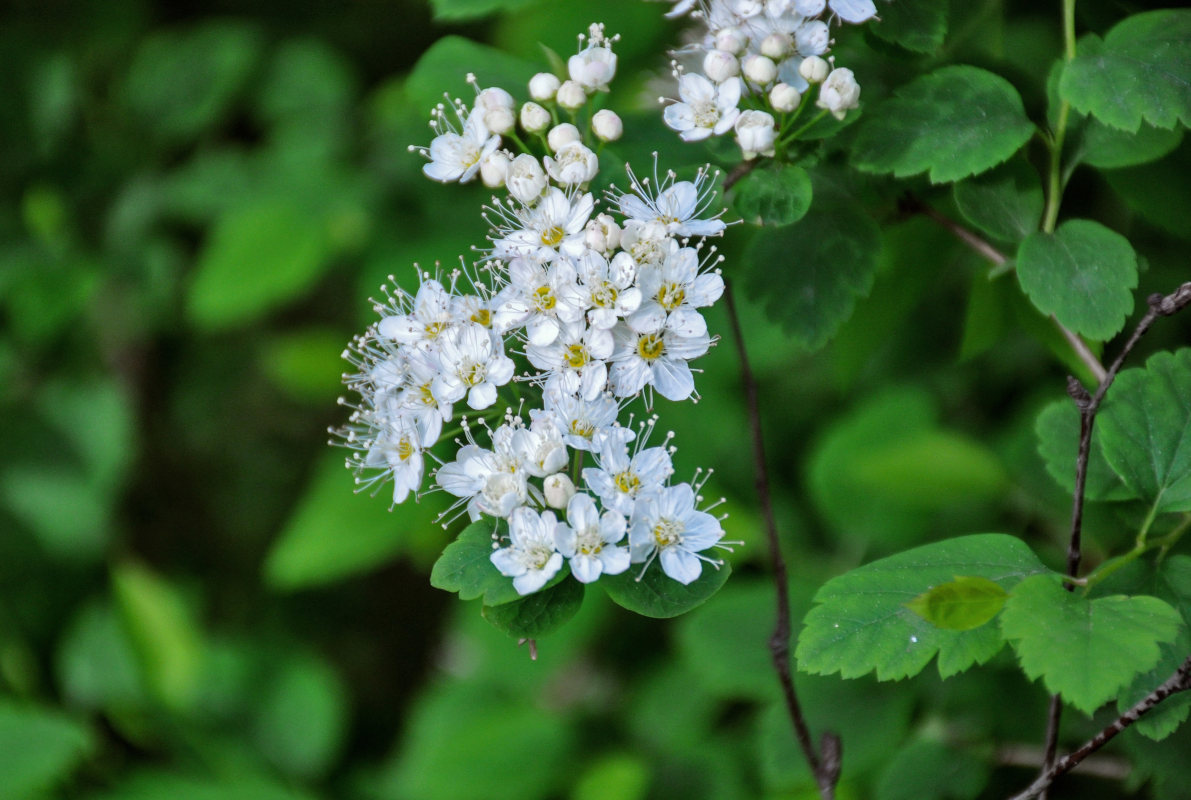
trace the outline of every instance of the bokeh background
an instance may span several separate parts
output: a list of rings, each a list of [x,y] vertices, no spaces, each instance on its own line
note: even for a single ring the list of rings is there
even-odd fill
[[[464,0],[427,2],[16,0],[0,10],[0,634],[0,798],[474,800],[813,797],[783,716],[764,644],[773,623],[738,363],[723,308],[711,312],[711,329],[725,338],[701,364],[699,404],[659,404],[662,428],[676,431],[679,474],[715,467],[708,492],[727,496],[729,537],[742,540],[728,587],[705,607],[674,623],[634,618],[595,593],[567,630],[540,642],[537,662],[466,603],[428,586],[429,568],[451,536],[431,521],[442,504],[435,496],[390,511],[387,494],[358,496],[326,429],[343,423],[340,352],[374,318],[370,300],[390,273],[408,281],[414,263],[453,262],[484,241],[483,188],[431,184],[408,145],[429,143],[428,111],[446,89],[462,94],[467,70],[524,98],[524,80],[575,49],[575,36],[597,19],[622,36],[619,75],[609,102],[629,123],[616,158],[686,167],[710,157],[663,130],[656,104],[680,30],[657,3]],[[885,228],[877,283],[831,345],[808,354],[782,332],[781,264],[736,266],[733,232],[722,243],[759,382],[778,514],[791,567],[796,620],[822,581],[861,561],[950,535],[991,529],[1019,533],[1060,564],[1069,500],[1035,455],[1033,420],[1078,369],[1057,334],[1021,298],[1011,277],[989,282],[987,265],[924,216],[895,211],[903,187],[867,180],[867,200]],[[1006,662],[942,683],[929,671],[908,685],[800,677],[813,727],[840,729],[845,741],[844,797],[932,797],[948,781],[965,797],[993,796],[1021,782],[1043,729],[1045,698]],[[1186,279],[1187,198],[1186,145],[1130,181],[1075,174],[1069,207],[1126,229],[1147,263],[1138,297]],[[1061,50],[1056,15],[1029,3],[955,2],[946,57],[994,67],[1018,81],[1036,119],[1045,98],[1032,85]],[[836,50],[858,74],[869,102],[926,61],[849,29]],[[1124,544],[1128,531],[1108,510],[1090,509],[1091,555]],[[1121,797],[1119,783],[1074,777],[1065,797]],[[1189,340],[1186,320],[1156,327],[1148,351]],[[1114,4],[1087,2],[1081,24],[1102,29],[1120,16]],[[1155,749],[1136,742],[1136,763],[1167,764],[1187,737]],[[922,184],[921,196],[948,209],[948,192]],[[841,148],[826,148],[824,159],[847,170]],[[1095,727],[1071,714],[1071,739]],[[1103,761],[1110,776],[1128,767],[1118,754]]]

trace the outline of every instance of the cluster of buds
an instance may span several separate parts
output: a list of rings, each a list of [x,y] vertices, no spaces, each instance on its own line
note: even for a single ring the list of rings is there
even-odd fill
[[[676,4],[668,16],[693,15],[707,27],[699,42],[676,55],[701,59],[701,72],[688,71],[675,59],[674,66],[680,99],[666,101],[665,122],[686,141],[696,141],[733,131],[745,159],[774,155],[777,149],[801,133],[794,125],[806,107],[812,103],[841,121],[849,110],[858,107],[860,89],[851,70],[836,67],[828,54],[833,43],[828,22],[834,20],[859,24],[877,15],[873,0],[684,0]],[[738,107],[748,97],[757,108],[742,110]]]
[[[487,185],[505,190],[485,208],[491,239],[478,262],[453,269],[417,270],[417,288],[384,287],[376,322],[343,354],[357,369],[344,380],[359,396],[347,425],[336,432],[362,489],[392,481],[395,505],[422,493],[429,459],[435,488],[458,498],[443,516],[444,527],[460,516],[492,522],[492,563],[522,595],[540,590],[566,569],[583,584],[641,565],[639,577],[653,567],[685,585],[700,577],[704,564],[722,564],[704,551],[724,545],[721,519],[700,506],[705,472],[689,483],[672,483],[672,433],[648,447],[657,419],[621,423],[623,407],[641,395],[651,408],[655,392],[674,402],[697,397],[690,363],[714,344],[701,311],[718,300],[724,289],[716,249],[703,243],[726,228],[713,204],[715,174],[702,169],[689,181],[667,172],[640,178],[628,169],[628,190],[611,187],[599,201],[588,188],[599,169],[598,142],[619,137],[622,123],[612,112],[596,112],[585,126],[556,121],[559,108],[574,116],[592,92],[607,91],[617,60],[601,26],[595,25],[568,64],[568,80],[542,72],[529,82],[530,100],[515,114],[515,101],[505,89],[478,87],[471,107],[457,99],[436,109],[431,125],[435,135],[428,148],[413,148],[429,158],[424,173],[439,182],[466,182],[479,174]],[[460,419],[458,437],[442,432],[464,402],[474,415]],[[454,455],[442,459],[430,450],[441,441],[454,441]],[[526,138],[514,135],[518,121]]]

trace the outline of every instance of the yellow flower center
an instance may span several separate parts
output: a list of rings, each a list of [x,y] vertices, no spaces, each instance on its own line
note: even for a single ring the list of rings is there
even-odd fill
[[[657,522],[652,531],[657,545],[660,549],[666,547],[681,543],[684,526],[680,521],[663,518]]]
[[[401,461],[406,461],[414,454],[415,448],[408,437],[402,437],[397,446],[397,453]]]
[[[640,487],[640,478],[630,469],[619,473],[613,477],[615,484],[621,491],[634,496]]]
[[[468,318],[471,320],[485,327],[491,327],[491,313],[489,309],[485,308],[480,308]]]
[[[597,288],[593,290],[591,296],[593,305],[603,308],[613,307],[618,297],[618,290],[610,283],[604,280]]]
[[[571,433],[584,438],[589,439],[594,435],[595,427],[590,421],[582,419],[575,419],[571,421],[570,428]]]
[[[552,293],[549,286],[543,285],[534,290],[532,299],[535,305],[539,310],[546,311],[553,309],[556,304],[556,299]]]
[[[672,311],[677,308],[683,303],[685,296],[685,289],[678,283],[670,282],[662,285],[657,293],[656,298],[659,304],[668,311]]]
[[[555,247],[562,241],[565,236],[565,231],[560,226],[553,226],[542,231],[541,237],[541,241],[544,246]]]
[[[645,361],[653,361],[660,357],[663,353],[665,348],[663,339],[660,334],[652,333],[643,335],[639,338],[637,348],[638,353]]]
[[[442,321],[436,321],[425,325],[424,328],[427,338],[434,339],[447,327],[447,323]]]
[[[459,378],[467,387],[473,387],[483,382],[486,378],[486,366],[481,363],[463,364],[459,370]]]
[[[567,364],[572,368],[577,369],[581,368],[587,364],[589,359],[588,352],[585,346],[578,344],[572,344],[567,347],[565,358]]]

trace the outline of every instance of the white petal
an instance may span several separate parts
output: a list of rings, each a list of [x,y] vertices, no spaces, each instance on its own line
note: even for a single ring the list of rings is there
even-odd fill
[[[687,399],[694,392],[694,385],[693,376],[686,362],[668,358],[661,358],[654,362],[652,369],[652,382],[657,391],[669,400],[680,401]]]
[[[472,409],[481,410],[492,406],[495,402],[497,398],[497,390],[490,382],[484,382],[472,387],[468,393],[468,404]]]
[[[685,585],[691,583],[700,576],[702,568],[700,559],[691,553],[676,547],[670,547],[661,551],[659,558],[664,572],[670,577]]]

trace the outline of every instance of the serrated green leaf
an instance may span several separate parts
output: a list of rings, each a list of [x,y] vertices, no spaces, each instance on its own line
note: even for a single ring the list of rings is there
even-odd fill
[[[1136,132],[1145,120],[1160,128],[1173,128],[1179,123],[1191,126],[1191,10],[1156,10],[1128,16],[1108,32],[1102,44],[1091,54],[1081,53],[1064,68],[1060,84],[1060,95],[1081,113],[1090,114],[1111,126]]]
[[[967,221],[992,237],[1009,242],[1018,242],[1037,230],[1044,210],[1044,200],[1041,181],[1036,170],[1023,159],[1014,159],[989,173],[955,183],[953,192],[957,207]]]
[[[805,169],[795,165],[782,165],[774,169],[756,169],[740,180],[732,189],[732,204],[738,214],[747,222],[759,225],[785,226],[796,222],[805,216],[811,205],[813,193],[812,183]]]
[[[457,21],[481,18],[500,12],[516,10],[541,2],[543,0],[431,0],[431,5],[434,10],[435,19],[445,21]]]
[[[1183,621],[1176,610],[1160,599],[1147,596],[1112,596],[1090,600],[1078,592],[1067,592],[1056,576],[1041,575],[1026,579],[1013,588],[1000,617],[1002,631],[1017,652],[1023,671],[1032,681],[1041,678],[1048,692],[1062,695],[1065,702],[1090,715],[1103,704],[1115,698],[1141,672],[1151,669],[1160,660],[1160,645],[1174,640]]]
[[[875,36],[911,51],[928,54],[936,52],[942,45],[947,32],[949,7],[946,0],[919,0],[915,2],[903,2],[891,3],[881,6],[879,17],[870,29]]]
[[[1017,256],[1017,272],[1022,288],[1036,307],[1046,314],[1052,314],[1064,325],[1075,332],[1099,341],[1107,340],[1120,331],[1133,307],[1132,291],[1137,285],[1137,258],[1128,240],[1100,224],[1089,220],[1068,220],[1052,234],[1035,232],[1023,241]]]
[[[671,618],[682,614],[702,604],[723,586],[731,572],[731,565],[725,562],[718,569],[705,564],[699,578],[687,585],[682,584],[666,575],[656,560],[642,575],[640,566],[635,566],[618,575],[601,577],[597,584],[602,587],[616,604],[633,612],[652,618]]]
[[[323,221],[302,210],[288,200],[272,199],[232,208],[217,221],[203,250],[187,298],[187,310],[190,320],[203,330],[224,329],[249,322],[306,292],[330,262],[330,241]]]
[[[570,620],[580,609],[584,596],[584,585],[576,580],[563,580],[515,601],[493,606],[483,606],[482,615],[494,626],[515,638],[537,638],[551,633]]]
[[[1074,492],[1076,459],[1079,439],[1079,413],[1072,400],[1055,400],[1040,413],[1035,425],[1039,453],[1045,461],[1048,473],[1069,492]],[[1101,442],[1101,426],[1095,425],[1093,429],[1085,487],[1085,498],[1089,500],[1122,501],[1135,499],[1139,496],[1126,485],[1104,458]]]
[[[975,67],[959,65],[945,67],[917,79],[897,90],[894,97],[883,102],[863,119],[853,147],[853,162],[859,169],[903,177],[927,171],[933,183],[950,182],[983,172],[1008,159],[1029,140],[1035,128],[1025,114],[1021,98],[1010,83],[998,75]]]
[[[1144,368],[1134,368],[1121,372],[1108,393],[1097,422],[1106,461],[1132,490],[1158,512],[1191,511],[1191,349],[1185,348],[1174,353],[1162,352],[1151,357]]]
[[[1101,169],[1112,169],[1140,165],[1162,158],[1176,149],[1182,141],[1184,133],[1182,128],[1166,129],[1145,125],[1135,132],[1125,131],[1105,125],[1092,118],[1083,129],[1079,158],[1082,162]]]
[[[874,281],[880,247],[880,231],[872,219],[854,207],[827,208],[817,204],[801,221],[789,226],[762,230],[750,242],[740,265],[747,270],[743,278],[750,297],[765,300],[768,316],[780,325],[802,346],[810,350],[821,348],[851,315],[857,299],[868,294]]]
[[[490,520],[479,520],[468,525],[451,544],[447,546],[432,568],[430,583],[437,588],[457,593],[462,600],[471,600],[483,597],[485,606],[495,606],[522,599],[513,586],[511,579],[501,574],[491,561],[494,541],[493,534],[497,524],[503,527],[506,523],[495,523]],[[559,582],[566,572],[561,570],[547,586]]]
[[[949,581],[958,574],[983,577],[1008,590],[1027,577],[1048,571],[1022,540],[1003,534],[977,534],[926,545],[862,566],[827,582],[814,597],[816,605],[806,616],[797,647],[798,667],[807,672],[825,674],[838,673],[847,679],[875,671],[878,680],[895,680],[919,673],[937,653],[940,671],[945,677],[992,658],[1004,643],[995,625],[964,631],[939,629],[907,607],[908,603],[935,585]]]
[[[988,579],[976,576],[958,576],[952,581],[937,585],[910,601],[906,606],[937,627],[949,630],[963,631],[977,628],[987,623],[999,613],[1009,595],[1001,586]]]
[[[6,697],[0,701],[0,794],[7,800],[30,800],[49,796],[48,792],[66,779],[94,747],[94,738],[86,725],[59,713],[32,705],[20,704]]]

